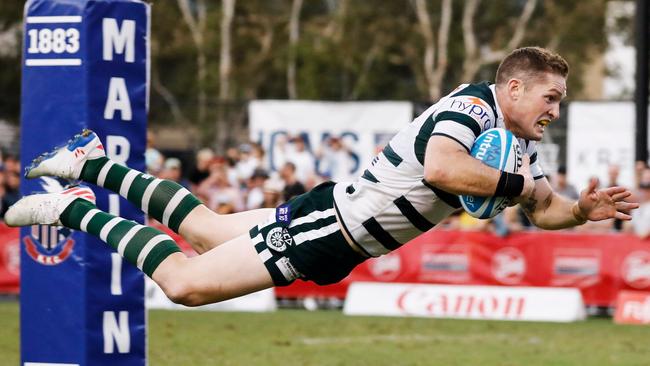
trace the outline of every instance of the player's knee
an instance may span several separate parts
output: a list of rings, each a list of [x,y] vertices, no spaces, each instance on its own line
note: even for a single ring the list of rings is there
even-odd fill
[[[201,300],[199,293],[196,288],[192,285],[191,281],[187,281],[178,279],[161,287],[162,288],[166,296],[174,303],[192,307],[205,304]]]

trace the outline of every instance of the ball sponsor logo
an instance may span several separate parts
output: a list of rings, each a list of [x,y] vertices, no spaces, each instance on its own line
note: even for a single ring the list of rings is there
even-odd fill
[[[640,289],[650,287],[650,252],[641,250],[630,253],[624,260],[622,264],[622,277],[626,284],[634,288]]]
[[[523,278],[526,272],[526,261],[524,255],[519,249],[512,247],[507,247],[501,249],[494,253],[492,257],[491,268],[492,274],[497,281],[503,284],[510,285],[519,284]]]

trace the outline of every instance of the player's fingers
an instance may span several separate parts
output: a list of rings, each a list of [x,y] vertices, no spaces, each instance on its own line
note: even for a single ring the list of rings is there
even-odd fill
[[[627,214],[620,212],[616,212],[615,217],[616,218],[622,220],[624,220],[628,221],[632,219],[632,217],[628,214]]]
[[[594,177],[590,179],[588,184],[587,191],[589,193],[595,192],[597,185],[598,187],[599,182],[598,178]]]
[[[624,211],[628,212],[639,207],[639,203],[633,203],[621,201],[622,202],[617,202],[616,201],[615,206],[618,211]]]
[[[604,191],[606,193],[611,196],[621,193],[628,192],[631,194],[625,187],[614,186],[614,187],[605,188]]]
[[[632,193],[629,191],[623,191],[625,192],[616,193],[611,195],[612,200],[617,201],[615,202],[621,201],[625,200],[623,199],[630,197]]]

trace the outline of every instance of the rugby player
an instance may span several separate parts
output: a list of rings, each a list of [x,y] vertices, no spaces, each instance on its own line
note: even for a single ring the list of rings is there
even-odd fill
[[[27,179],[48,175],[91,183],[115,191],[186,239],[200,255],[188,258],[170,237],[154,229],[98,210],[88,188],[74,187],[59,193],[38,194],[25,197],[9,209],[4,219],[9,226],[40,224],[61,225],[98,236],[157,283],[171,300],[189,306],[221,301],[273,286],[288,285],[297,279],[309,280],[322,285],[339,282],[356,266],[368,258],[388,253],[429,229],[461,207],[457,195],[506,196],[521,205],[534,224],[543,229],[559,229],[612,218],[631,220],[630,214],[639,204],[625,200],[632,194],[622,186],[599,189],[592,182],[575,202],[554,193],[537,160],[536,145],[550,123],[558,118],[560,102],[565,95],[568,64],[561,56],[542,48],[528,47],[515,50],[501,62],[496,75],[496,83],[463,84],[433,105],[397,134],[355,182],[326,182],[274,209],[262,209],[228,215],[219,215],[211,211],[187,190],[174,182],[159,179],[115,163],[106,157],[99,137],[88,129],[76,136],[64,147],[35,159],[25,172]],[[506,173],[484,165],[469,154],[474,141],[483,131],[494,127],[507,128],[518,138],[525,154],[519,174]]]

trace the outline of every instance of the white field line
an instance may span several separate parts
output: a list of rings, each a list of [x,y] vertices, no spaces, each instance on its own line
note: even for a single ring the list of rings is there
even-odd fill
[[[478,341],[506,341],[518,343],[540,343],[541,339],[534,337],[527,339],[522,339],[517,337],[512,334],[500,333],[484,333],[486,334],[460,335],[435,335],[413,334],[395,334],[373,335],[350,337],[306,337],[298,338],[299,342],[306,345],[315,345],[342,344],[342,345],[359,343],[364,344],[379,342],[426,342],[439,341],[467,343],[474,343]]]

